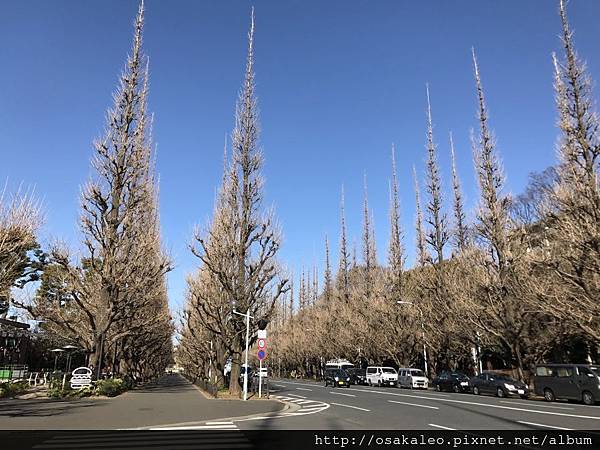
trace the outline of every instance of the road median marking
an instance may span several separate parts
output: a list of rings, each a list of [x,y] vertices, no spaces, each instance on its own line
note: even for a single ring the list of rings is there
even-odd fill
[[[529,406],[534,407],[548,408],[555,409],[570,410],[574,410],[574,408],[568,407],[555,406],[540,404],[531,404],[522,402],[510,401],[500,401],[500,403],[509,404],[516,404]]]
[[[560,430],[566,430],[570,431],[573,429],[567,428],[554,426],[542,424],[532,422],[520,421],[516,421],[519,423],[534,426],[546,428],[548,428]]]
[[[406,405],[411,406],[413,406],[425,408],[434,409],[438,410],[440,408],[438,407],[430,406],[417,404],[405,402],[390,400],[388,400],[388,402]]]
[[[299,388],[299,387],[295,389],[299,390],[308,391],[312,391],[312,389],[303,388]]]
[[[456,429],[448,427],[435,424],[430,423],[429,426],[441,429],[448,430],[456,430]]]
[[[368,409],[355,406],[343,404],[336,403],[332,402],[331,404],[333,405],[350,408],[364,411],[369,412],[371,411]]]

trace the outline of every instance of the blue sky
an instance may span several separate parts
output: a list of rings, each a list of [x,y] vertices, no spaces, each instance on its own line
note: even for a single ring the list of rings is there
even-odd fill
[[[173,254],[177,268],[168,276],[171,306],[182,305],[186,274],[198,265],[187,248],[195,224],[206,224],[221,175],[224,136],[232,130],[234,105],[242,78],[251,5],[256,9],[256,76],[262,124],[262,145],[265,155],[266,205],[274,205],[285,237],[280,259],[297,271],[316,262],[322,268],[324,234],[329,234],[336,265],[341,184],[345,185],[347,218],[350,235],[360,244],[363,174],[368,174],[370,205],[374,211],[379,261],[384,262],[388,237],[388,186],[391,142],[396,143],[405,241],[412,263],[414,203],[411,174],[412,164],[423,174],[425,153],[425,82],[430,85],[435,133],[448,200],[450,196],[448,132],[452,130],[468,205],[472,207],[477,195],[468,132],[475,125],[475,98],[470,49],[476,47],[491,116],[508,179],[508,191],[521,192],[531,171],[540,171],[555,161],[556,115],[553,102],[551,52],[560,50],[557,2],[551,0],[485,1],[288,1],[146,1],[145,49],[151,60],[150,110],[155,113],[155,139],[158,145],[158,169],[161,179],[161,213],[164,244]],[[47,212],[41,240],[61,239],[79,246],[77,225],[79,188],[88,178],[93,139],[102,133],[105,112],[131,44],[132,24],[138,5],[134,0],[87,1],[2,1],[0,7],[0,179],[14,189],[20,184],[35,188]],[[569,13],[578,49],[596,80],[600,78],[597,19],[600,15],[600,1],[571,0]]]

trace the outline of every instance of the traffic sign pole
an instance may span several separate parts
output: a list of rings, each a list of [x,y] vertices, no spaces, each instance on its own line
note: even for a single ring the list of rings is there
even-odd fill
[[[259,384],[258,397],[261,398],[262,394],[262,360],[263,359],[259,360]]]

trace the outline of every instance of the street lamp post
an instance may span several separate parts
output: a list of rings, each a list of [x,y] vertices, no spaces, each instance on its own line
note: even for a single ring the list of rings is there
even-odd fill
[[[71,361],[71,354],[73,350],[77,349],[77,347],[73,345],[67,345],[62,348],[67,352],[67,358],[66,371],[67,373],[70,371]]]
[[[423,344],[424,364],[425,374],[428,375],[428,370],[427,355],[425,335],[424,320],[423,312],[422,311],[420,307],[416,304],[412,302],[406,301],[397,301],[397,304],[404,304],[411,305],[417,308],[420,314],[421,318],[422,336],[423,340]]]
[[[235,301],[233,304],[233,308],[232,312],[245,318],[246,320],[246,333],[245,356],[245,368],[244,373],[243,396],[243,400],[245,401],[247,400],[248,380],[248,362],[249,340],[249,333],[250,319],[252,318],[249,313],[249,308],[245,314],[235,311]]]
[[[50,351],[55,354],[54,369],[54,373],[57,369],[57,360],[59,353],[64,352],[64,350],[60,348],[57,348]]]

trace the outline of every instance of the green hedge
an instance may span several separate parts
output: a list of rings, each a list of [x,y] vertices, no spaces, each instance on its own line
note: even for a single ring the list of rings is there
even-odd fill
[[[126,383],[121,379],[115,378],[117,379],[112,379],[102,380],[97,382],[95,388],[96,395],[102,395],[112,397],[116,396],[124,392],[128,389],[127,383]]]

